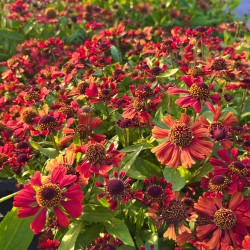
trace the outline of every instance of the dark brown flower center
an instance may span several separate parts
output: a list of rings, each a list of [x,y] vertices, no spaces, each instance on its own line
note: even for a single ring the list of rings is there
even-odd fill
[[[44,185],[43,185],[40,187],[36,193],[36,198],[39,205],[39,206],[48,208],[57,206],[62,198],[61,191],[59,187],[55,184],[49,183]]]
[[[185,210],[187,210],[191,208],[193,208],[195,201],[193,199],[189,198],[185,198],[182,202]]]
[[[19,164],[28,162],[29,158],[28,160],[27,154],[21,154],[17,156],[16,160],[17,164],[18,162]]]
[[[193,133],[191,129],[186,125],[182,123],[178,123],[171,127],[169,135],[171,142],[175,145],[180,147],[184,147],[188,145],[192,142]]]
[[[45,11],[45,15],[47,19],[52,19],[56,18],[57,14],[55,9],[53,8],[47,8]]]
[[[33,117],[34,119],[37,115],[36,112],[35,112],[31,110],[24,110],[21,115],[21,118],[26,124],[31,125],[33,122],[34,124]]]
[[[87,126],[83,124],[81,124],[77,126],[76,131],[78,135],[81,140],[84,140],[89,136],[90,132]]]
[[[111,90],[107,89],[101,89],[103,90],[99,90],[98,95],[99,98],[103,101],[108,101],[112,98],[113,94],[113,92]]]
[[[153,95],[153,91],[149,86],[143,85],[145,86],[141,86],[136,89],[135,94],[136,97],[141,98],[148,99],[152,97]]]
[[[220,229],[224,230],[228,230],[232,229],[236,226],[237,220],[235,213],[232,210],[228,209],[222,208],[215,212],[214,217],[214,222]]]
[[[16,147],[18,150],[25,149],[27,149],[31,147],[29,143],[25,141],[22,141],[18,143]]]
[[[169,206],[164,207],[162,215],[165,221],[170,224],[173,224],[181,222],[185,217],[185,209],[182,202],[181,201],[173,200],[171,202],[170,200]]]
[[[203,74],[203,73],[202,69],[201,69],[197,67],[191,69],[189,69],[187,73],[189,75],[193,75],[195,77],[202,76]]]
[[[38,100],[40,97],[40,93],[37,91],[30,91],[26,93],[25,93],[23,97],[24,101],[28,102],[26,101]]]
[[[70,62],[68,62],[65,64],[64,65],[62,68],[62,72],[66,75],[69,75],[75,67],[74,63],[69,61]]]
[[[65,163],[57,165],[61,167],[62,167],[66,169],[67,169],[67,173],[65,174],[70,175],[76,175],[77,173],[74,168],[70,165]]]
[[[47,129],[53,129],[57,127],[58,126],[58,122],[53,116],[47,115],[45,116],[44,116],[40,119],[38,123],[38,127],[40,131],[43,131]]]
[[[144,111],[146,110],[146,106],[147,106],[145,102],[145,101],[142,100],[138,98],[135,98],[134,100],[133,107],[138,111]]]
[[[90,86],[89,85],[87,82],[83,81],[79,82],[78,86],[78,90],[80,93],[82,95],[86,93],[86,89]]]
[[[213,122],[209,125],[208,129],[211,130],[222,129],[225,127],[220,123],[222,122],[215,121],[217,122]]]
[[[216,58],[212,64],[211,69],[216,70],[225,70],[227,69],[227,65],[225,59],[221,58],[218,58],[217,60]]]
[[[235,174],[237,175],[241,178],[243,178],[248,174],[248,170],[246,166],[239,162],[232,162],[228,167],[228,169],[233,173],[231,174]]]
[[[162,71],[160,67],[156,66],[152,68],[151,68],[150,72],[152,76],[155,76],[159,75]]]
[[[155,185],[154,186],[148,187],[148,189],[146,191],[147,198],[153,201],[153,202],[157,202],[163,199],[164,197],[164,192],[161,186]]]
[[[213,177],[212,178],[209,182],[209,184],[210,188],[214,191],[221,191],[228,187],[228,179],[225,177],[221,175],[217,175]]]
[[[86,151],[86,157],[90,162],[94,164],[98,164],[104,161],[106,157],[106,154],[107,152],[105,148],[102,144],[98,143],[90,145],[89,145]]]
[[[106,189],[109,194],[113,196],[117,196],[122,194],[125,188],[123,181],[119,179],[111,179],[113,180],[109,180],[106,184]]]
[[[190,95],[195,99],[206,100],[210,95],[210,90],[208,86],[204,83],[198,83],[196,84],[192,84],[192,86],[190,88]]]
[[[76,112],[74,108],[71,106],[65,105],[67,106],[64,106],[58,109],[60,110],[57,110],[61,113],[65,114],[67,117],[68,118],[73,117]]]

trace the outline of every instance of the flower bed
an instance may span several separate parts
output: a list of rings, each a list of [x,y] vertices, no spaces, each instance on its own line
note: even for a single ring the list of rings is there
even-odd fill
[[[37,249],[151,249],[249,249],[250,213],[249,187],[250,177],[249,94],[250,82],[249,59],[249,29],[246,25],[246,20],[236,22],[231,14],[223,10],[227,7],[231,11],[237,7],[239,0],[228,3],[213,3],[209,1],[181,1],[161,3],[157,1],[140,2],[134,1],[100,1],[83,3],[77,0],[57,1],[19,1],[0,3],[2,10],[0,36],[1,79],[0,86],[0,177],[15,181],[19,192],[0,198],[2,202],[14,197],[13,207],[0,224],[0,246],[4,249],[28,249],[34,235],[39,235]]]

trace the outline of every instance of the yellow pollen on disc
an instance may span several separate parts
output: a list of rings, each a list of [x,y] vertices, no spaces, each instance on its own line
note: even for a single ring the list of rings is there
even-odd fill
[[[61,190],[56,184],[48,183],[49,184],[42,185],[38,190],[36,193],[36,199],[39,205],[39,206],[48,208],[57,206],[62,198],[61,191]]]
[[[237,218],[235,214],[232,210],[223,208],[222,208],[215,212],[214,217],[214,222],[220,229],[224,230],[228,230],[232,229],[236,226],[237,220]]]
[[[169,135],[171,142],[175,145],[180,147],[184,147],[188,145],[192,142],[193,134],[192,130],[186,125],[182,123],[178,123],[171,127]]]
[[[86,150],[86,158],[92,163],[97,164],[103,162],[105,160],[107,151],[106,151],[105,147],[101,144],[100,143],[96,143],[96,144],[89,145],[87,149]]]
[[[192,84],[192,86],[190,88],[190,95],[195,99],[206,100],[210,95],[210,90],[206,84],[204,83],[200,83],[202,84]]]

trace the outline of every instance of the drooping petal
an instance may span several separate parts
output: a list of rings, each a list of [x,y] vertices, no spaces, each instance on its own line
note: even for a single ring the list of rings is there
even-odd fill
[[[238,153],[238,148],[233,149],[231,150],[231,154],[235,162],[237,161]]]
[[[60,225],[60,226],[65,227],[67,227],[69,225],[70,221],[66,214],[62,212],[59,208],[60,207],[54,207],[54,210],[57,218]]]
[[[229,163],[233,162],[232,161],[230,158],[228,153],[227,150],[223,149],[219,149],[217,152],[217,154],[220,158]]]
[[[54,168],[51,175],[51,183],[55,184],[56,183],[60,183],[64,176],[66,175],[67,169],[59,166],[58,166]]]
[[[185,124],[188,125],[190,121],[191,117],[190,119],[190,116],[186,115],[188,114],[182,113],[180,118],[180,122]]]
[[[81,190],[81,186],[79,184],[75,184],[71,186],[63,193],[62,192],[62,196],[67,198],[70,199],[74,200],[81,201],[84,199],[83,192]]]
[[[231,197],[229,204],[229,209],[234,210],[235,210],[235,208],[241,204],[244,200],[244,198],[241,194],[240,192],[235,192]]]
[[[17,210],[18,212],[18,217],[21,218],[32,216],[33,216],[39,211],[40,207],[38,204],[37,206],[33,207],[27,206],[29,207],[22,207],[22,208]]]
[[[66,175],[62,178],[64,179],[61,179],[59,186],[59,188],[63,188],[63,187],[68,185],[71,184],[76,181],[77,177],[76,175]]]
[[[164,129],[157,126],[154,126],[153,130],[152,131],[152,136],[157,139],[160,139],[167,138],[169,133],[169,130]]]
[[[182,165],[184,168],[188,168],[192,167],[193,164],[195,164],[195,162],[192,158],[190,153],[188,147],[183,147],[181,151],[181,159]]]
[[[176,240],[176,237],[175,228],[173,224],[170,224],[170,225],[167,230],[163,235],[163,237],[171,239]]]
[[[176,123],[173,119],[171,115],[169,115],[165,116],[162,120],[162,122],[163,122],[169,127],[171,127],[175,125]]]
[[[32,222],[30,225],[31,230],[36,234],[42,231],[43,227],[44,227],[46,222],[46,218],[47,208],[43,208],[41,211]]]
[[[82,207],[82,203],[79,201],[74,200],[71,200],[67,201],[61,201],[60,203],[65,209],[68,214],[73,218],[78,218],[80,217],[82,212],[83,212]]]
[[[37,171],[33,174],[35,175],[31,178],[31,185],[34,186],[42,186],[41,178],[41,174],[40,171]]]
[[[101,125],[102,124],[102,120],[98,117],[95,117],[92,122],[89,128],[91,129],[89,130],[91,130]]]

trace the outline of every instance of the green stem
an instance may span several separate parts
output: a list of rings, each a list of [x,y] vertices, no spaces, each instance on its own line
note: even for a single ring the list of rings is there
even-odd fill
[[[201,42],[202,56],[202,61],[204,61],[204,46],[203,39],[201,37]]]
[[[85,202],[88,203],[90,199],[94,188],[95,182],[96,177],[94,173],[93,180],[93,181],[91,185],[89,195],[87,199],[86,198]]]
[[[247,89],[245,89],[243,93],[243,95],[240,107],[240,112],[238,117],[238,121],[240,121],[243,110],[243,105],[245,100]]]
[[[129,131],[126,127],[124,130],[125,134],[125,147],[128,147],[129,145]]]
[[[172,96],[168,95],[168,106],[167,115],[168,115],[170,111],[171,101],[171,97]]]
[[[55,141],[53,133],[49,134],[49,135],[53,143],[58,155],[60,154],[57,146]]]
[[[0,203],[1,203],[13,197],[17,194],[18,194],[19,190],[18,192],[16,192],[7,196],[4,197],[0,199]]]

